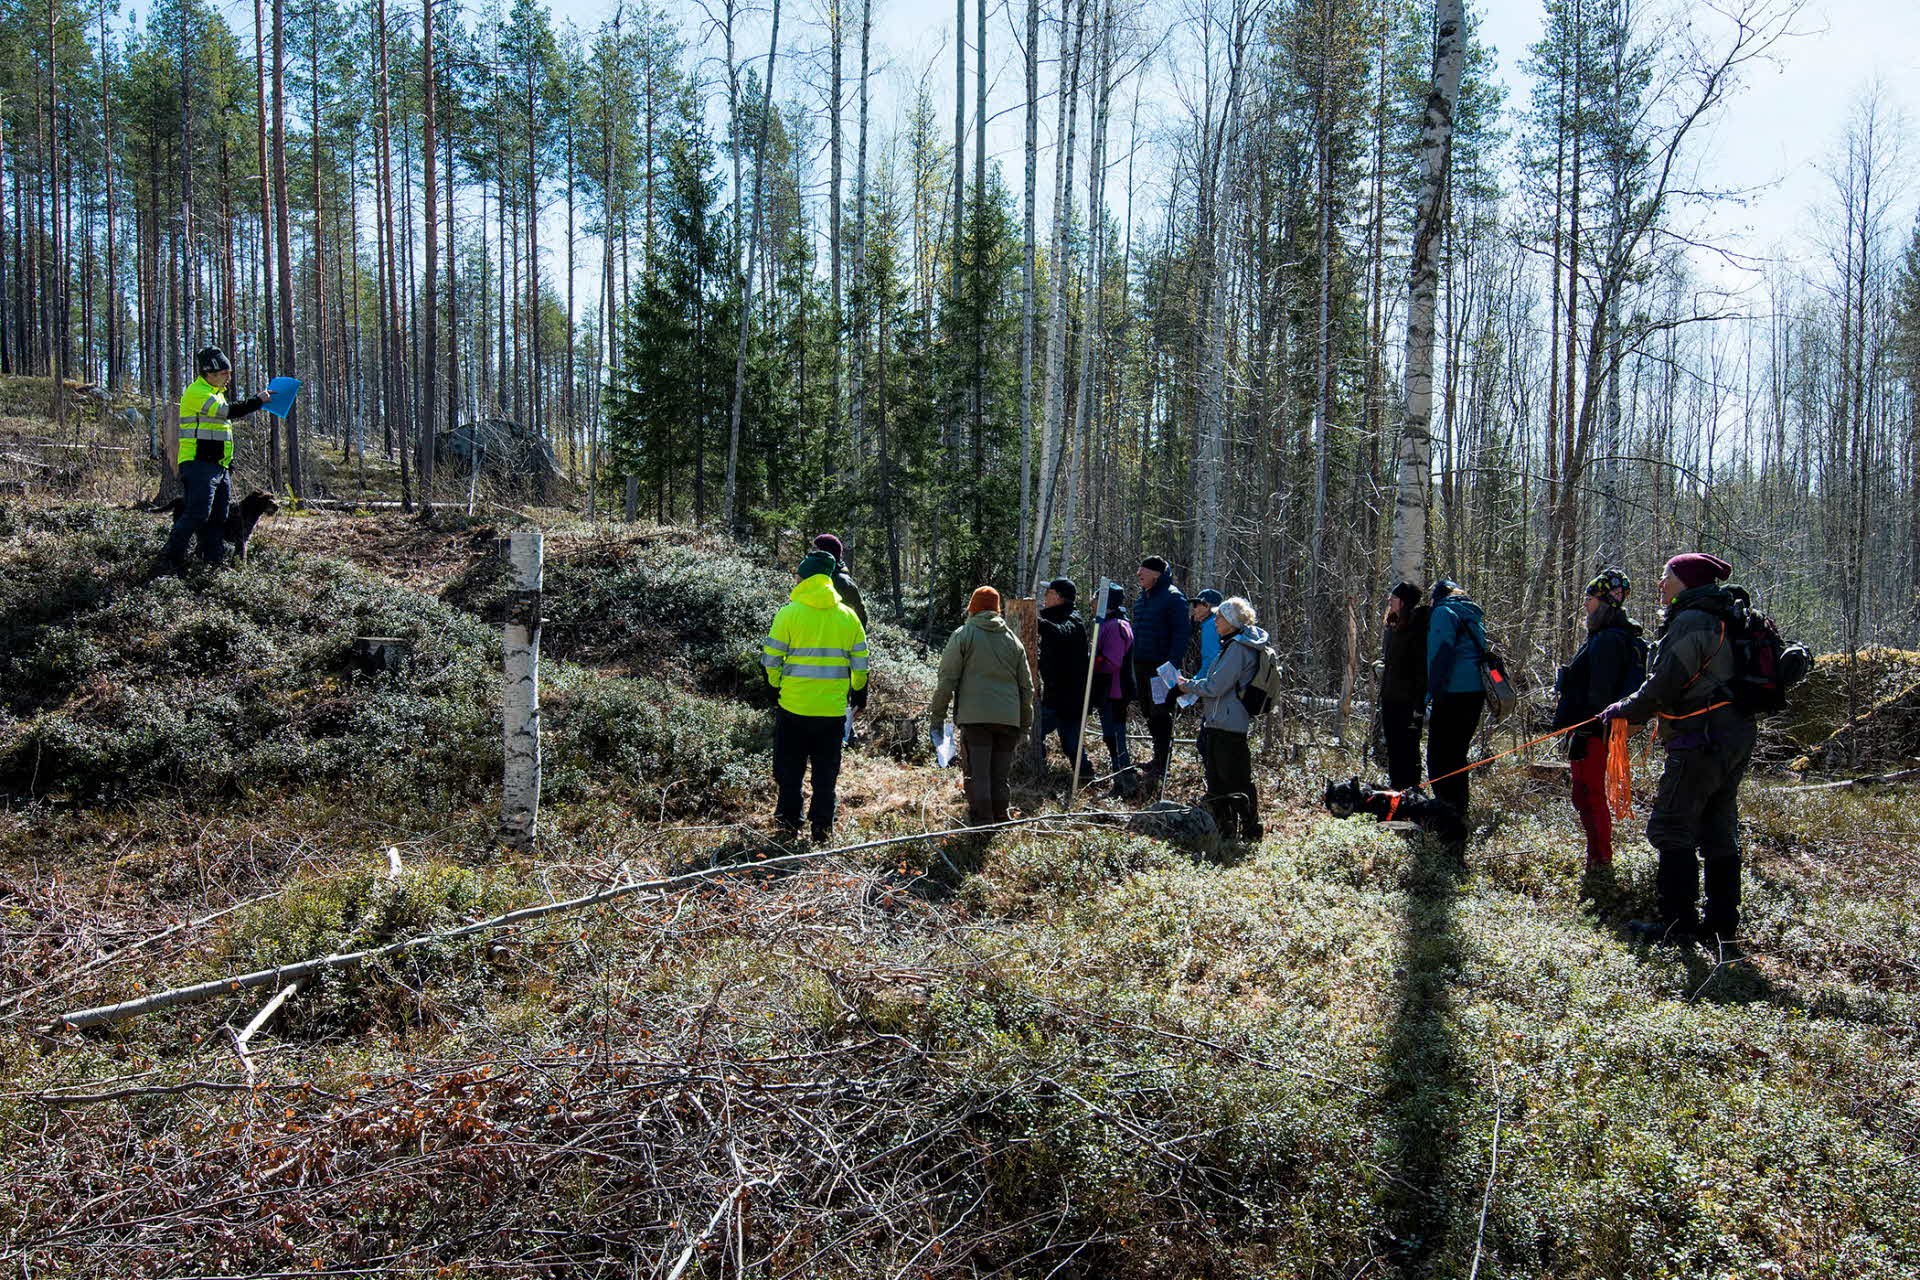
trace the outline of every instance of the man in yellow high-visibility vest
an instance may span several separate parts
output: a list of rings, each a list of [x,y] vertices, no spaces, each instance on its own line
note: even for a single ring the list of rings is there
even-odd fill
[[[185,569],[189,544],[197,533],[200,557],[211,565],[219,565],[225,557],[224,535],[231,493],[229,474],[233,456],[232,422],[258,411],[267,401],[258,395],[229,406],[224,393],[232,377],[232,363],[221,349],[209,346],[196,356],[196,379],[184,390],[179,405],[177,463],[185,500],[163,551],[163,559],[176,570]]]
[[[865,630],[855,613],[842,602],[830,579],[839,564],[833,553],[815,549],[800,562],[789,603],[778,612],[762,645],[762,664],[769,684],[778,690],[773,763],[777,792],[775,824],[783,839],[796,839],[800,828],[803,782],[811,764],[813,788],[807,814],[814,844],[828,840],[836,817],[837,785],[849,705],[864,708],[869,674],[869,650]]]

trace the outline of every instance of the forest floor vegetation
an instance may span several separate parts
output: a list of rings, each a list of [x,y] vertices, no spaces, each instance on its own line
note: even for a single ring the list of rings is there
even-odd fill
[[[547,534],[546,804],[532,852],[498,850],[500,521],[311,515],[275,519],[244,568],[156,577],[157,516],[5,502],[0,517],[0,1266],[32,1275],[635,1275],[767,1276],[1260,1277],[1899,1277],[1920,1270],[1920,823],[1899,789],[1787,793],[1793,778],[1760,774],[1747,786],[1747,960],[1633,945],[1622,926],[1652,905],[1653,856],[1630,821],[1610,880],[1582,882],[1579,828],[1561,790],[1503,762],[1475,781],[1475,835],[1463,870],[1440,849],[1318,810],[1322,778],[1372,770],[1298,725],[1261,768],[1268,836],[1205,860],[1111,826],[1059,823],[875,849],[618,901],[316,977],[239,1046],[270,992],[247,992],[80,1034],[56,1027],[63,1011],[442,928],[619,882],[770,856],[769,706],[754,651],[790,575],[687,531],[556,523]],[[932,662],[902,631],[880,624],[867,740],[847,755],[836,847],[960,825],[958,778],[929,765],[922,718]],[[357,634],[411,641],[404,670],[368,675],[351,660]],[[1063,806],[1059,758],[1015,798],[1029,815]],[[1191,747],[1178,748],[1173,795],[1200,790]]]

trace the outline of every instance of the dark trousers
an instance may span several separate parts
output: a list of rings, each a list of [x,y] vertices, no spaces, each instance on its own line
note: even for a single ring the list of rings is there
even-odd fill
[[[1007,821],[1010,815],[1012,761],[1022,733],[1016,726],[973,723],[959,726],[970,826]]]
[[[1380,705],[1383,735],[1385,739],[1390,786],[1396,790],[1406,790],[1421,782],[1420,761],[1420,705],[1413,702],[1389,701],[1383,700]]]
[[[1097,702],[1102,736],[1108,752],[1117,790],[1123,794],[1129,792],[1135,785],[1130,750],[1127,738],[1127,711],[1129,704],[1127,699],[1115,697],[1103,697]]]
[[[1204,802],[1214,816],[1224,837],[1258,839],[1263,834],[1259,819],[1257,790],[1254,782],[1248,734],[1211,729],[1204,731],[1204,765],[1207,794]]]
[[[1728,939],[1738,936],[1741,877],[1737,791],[1749,763],[1755,740],[1755,724],[1750,718],[1729,714],[1706,731],[1706,744],[1669,751],[1647,828],[1648,839],[1658,851],[1657,893],[1662,921],[1685,930],[1701,930]],[[1704,868],[1705,909],[1696,912]]]
[[[209,564],[220,564],[225,554],[224,533],[230,501],[230,474],[227,468],[215,462],[197,460],[180,463],[179,472],[184,491],[183,507],[173,524],[162,555],[176,564],[184,562],[190,542],[197,533],[199,554]]]
[[[1590,868],[1611,865],[1613,859],[1612,840],[1612,817],[1605,793],[1607,740],[1584,736],[1575,736],[1571,748],[1571,799],[1581,821],[1586,837],[1586,865]]]
[[[773,767],[778,793],[775,823],[787,832],[798,832],[801,819],[803,783],[809,764],[813,772],[813,788],[807,815],[814,833],[819,836],[831,828],[835,818],[837,780],[840,769],[845,716],[822,717],[798,715],[776,708]]]
[[[1058,709],[1042,705],[1039,709],[1041,753],[1043,758],[1048,737],[1056,732],[1069,768],[1073,764],[1077,745],[1081,737],[1083,723],[1078,717],[1078,708]],[[1092,769],[1083,747],[1079,749],[1083,776],[1092,776]]]
[[[1152,680],[1155,672],[1152,667],[1135,665],[1136,686],[1145,724],[1152,743],[1152,754],[1149,766],[1156,778],[1163,777],[1170,759],[1173,730],[1174,694],[1170,691],[1166,702],[1156,704],[1152,699]]]
[[[1483,711],[1485,695],[1482,691],[1434,694],[1428,725],[1427,770],[1429,779],[1439,779],[1448,774],[1455,775],[1431,784],[1435,797],[1451,805],[1464,822],[1468,814],[1470,774],[1455,771],[1463,769]]]

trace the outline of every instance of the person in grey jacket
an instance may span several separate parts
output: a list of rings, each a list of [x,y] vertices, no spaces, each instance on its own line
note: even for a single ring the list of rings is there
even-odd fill
[[[1637,725],[1659,716],[1666,761],[1647,827],[1647,838],[1659,853],[1656,886],[1659,919],[1632,922],[1628,929],[1639,938],[1685,946],[1701,937],[1727,950],[1737,938],[1742,884],[1737,795],[1757,738],[1754,718],[1732,705],[1730,689],[1736,673],[1732,631],[1744,623],[1744,607],[1723,583],[1732,567],[1711,554],[1689,553],[1670,559],[1658,586],[1666,606],[1645,682],[1636,691],[1601,712],[1604,721],[1620,718]],[[1704,868],[1704,910],[1697,909]]]
[[[1220,654],[1205,678],[1183,678],[1180,688],[1203,699],[1204,765],[1207,788],[1206,805],[1212,811],[1224,837],[1258,841],[1264,834],[1259,820],[1258,793],[1253,777],[1249,739],[1251,717],[1241,696],[1256,673],[1260,659],[1258,650],[1267,643],[1267,634],[1258,626],[1254,607],[1245,598],[1232,597],[1218,605],[1209,624],[1216,628],[1221,641]]]
[[[944,724],[950,704],[959,733],[971,826],[1006,821],[1010,816],[1012,760],[1018,744],[1033,723],[1034,703],[1031,672],[1023,645],[1001,616],[999,592],[988,585],[972,592],[967,622],[951,634],[942,655],[929,715],[936,732]]]

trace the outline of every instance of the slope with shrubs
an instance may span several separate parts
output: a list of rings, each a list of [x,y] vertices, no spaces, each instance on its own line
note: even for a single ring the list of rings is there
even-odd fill
[[[512,858],[486,848],[493,798],[465,751],[434,743],[417,785],[349,806],[327,785],[227,792],[110,787],[105,801],[43,782],[0,815],[0,1027],[0,1148],[8,1152],[0,1263],[35,1274],[667,1274],[685,1256],[683,1275],[1147,1278],[1909,1276],[1920,1270],[1919,880],[1901,795],[1750,793],[1749,965],[1631,947],[1617,927],[1651,902],[1652,856],[1623,827],[1616,882],[1578,898],[1578,832],[1563,797],[1505,772],[1475,783],[1481,826],[1464,873],[1434,849],[1308,809],[1318,776],[1273,774],[1267,841],[1207,862],[1113,828],[1046,828],[878,849],[568,915],[331,974],[289,998],[240,1064],[231,1041],[268,994],[250,992],[80,1036],[44,1030],[61,1009],[440,927],[662,869],[763,854],[727,773],[683,775],[709,739],[672,740],[733,714],[739,737],[709,755],[763,788],[765,715],[739,649],[782,593],[780,573],[656,530],[620,540],[560,535],[550,549],[549,613],[601,624],[554,642],[557,663],[553,759],[580,779],[556,787],[540,848]],[[370,575],[286,552],[226,576],[148,585],[131,549],[92,600],[5,599],[9,637],[84,633],[102,656],[11,712],[10,736],[60,717],[105,730],[89,701],[143,670],[107,599],[180,603],[222,620],[263,675],[234,697],[240,721],[328,672],[327,617],[400,594]],[[494,734],[484,676],[455,698],[459,662],[491,671],[490,566],[476,565],[451,605],[412,595],[364,618],[417,637],[423,659],[391,688],[344,677],[348,696],[468,699]],[[862,749],[847,760],[847,793],[891,792],[843,814],[846,843],[939,828],[955,813],[952,777]],[[138,521],[10,516],[3,551],[52,586],[62,560],[134,537]],[[334,599],[297,616],[246,603],[256,577]],[[1312,765],[1344,774],[1352,762],[1313,751]]]

